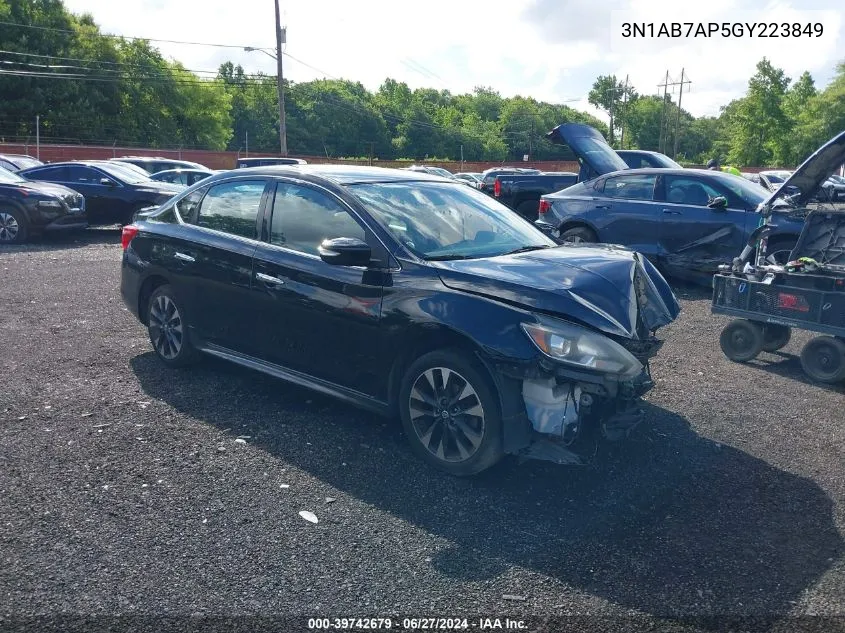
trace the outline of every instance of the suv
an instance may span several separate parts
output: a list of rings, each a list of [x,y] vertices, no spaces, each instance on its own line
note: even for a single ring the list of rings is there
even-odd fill
[[[122,157],[111,159],[113,162],[126,163],[134,165],[143,169],[150,174],[158,173],[165,170],[180,169],[197,169],[208,170],[205,166],[194,162],[158,157]]]

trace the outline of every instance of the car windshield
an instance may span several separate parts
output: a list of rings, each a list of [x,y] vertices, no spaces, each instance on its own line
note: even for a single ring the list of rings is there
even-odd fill
[[[117,164],[108,163],[106,164],[97,164],[98,167],[109,174],[129,184],[139,184],[151,182],[151,178],[143,176],[143,175],[133,169]]]
[[[440,168],[434,167],[429,168],[430,173],[447,178],[452,179],[454,178],[453,174],[447,170]]]
[[[659,153],[657,153],[652,155],[656,162],[663,168],[682,169],[682,165],[676,162],[667,156]]]
[[[745,178],[731,174],[724,173],[719,179],[719,182],[728,188],[751,206],[755,207],[769,198],[773,194],[765,188]]]
[[[0,183],[5,183],[9,184],[27,182],[24,178],[12,172],[0,167]]]
[[[25,157],[16,157],[14,162],[19,166],[19,169],[26,169],[28,168],[42,165],[43,163],[37,159]]]
[[[519,250],[537,249],[555,246],[557,244],[532,225],[490,197],[462,185],[431,182],[353,184],[349,188],[378,220],[415,255],[428,260],[465,259],[493,257]]]

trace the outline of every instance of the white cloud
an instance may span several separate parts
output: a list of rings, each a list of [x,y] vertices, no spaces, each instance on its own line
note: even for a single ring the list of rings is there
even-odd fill
[[[806,7],[819,13],[795,9],[796,4],[720,0],[685,4],[652,0],[433,0],[413,4],[388,0],[282,0],[283,18],[288,30],[286,52],[309,66],[285,57],[285,75],[296,82],[326,75],[353,79],[374,90],[387,76],[418,86],[465,92],[477,85],[489,85],[507,96],[518,94],[555,102],[578,100],[569,104],[586,110],[585,98],[596,75],[612,73],[629,78],[640,92],[654,94],[667,69],[677,80],[683,67],[693,82],[683,104],[695,115],[717,114],[719,106],[742,94],[756,63],[765,55],[794,78],[807,69],[817,76],[828,76],[835,63],[845,57],[841,10],[834,0]],[[208,0],[204,1],[146,0],[64,0],[70,10],[90,13],[106,32],[152,38],[275,47],[273,4],[268,0]],[[632,11],[636,20],[654,22],[808,21],[823,21],[825,32],[823,38],[777,39],[748,38],[623,42],[615,34],[611,9]],[[226,59],[242,64],[248,72],[262,71],[275,75],[275,61],[259,52],[247,53],[240,49],[155,43],[165,55],[176,58],[192,69],[213,70]]]

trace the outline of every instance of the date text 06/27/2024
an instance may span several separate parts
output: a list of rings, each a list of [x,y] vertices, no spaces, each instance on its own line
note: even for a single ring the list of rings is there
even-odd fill
[[[746,37],[769,38],[799,38],[803,37],[816,38],[823,36],[825,26],[820,22],[622,22],[621,27],[621,38],[738,38]]]

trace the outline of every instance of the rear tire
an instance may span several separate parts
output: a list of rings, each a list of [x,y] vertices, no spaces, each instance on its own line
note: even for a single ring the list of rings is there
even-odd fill
[[[562,232],[560,236],[561,241],[565,243],[598,243],[598,236],[590,229],[586,227],[574,227]]]
[[[503,457],[502,442],[502,422],[498,398],[484,367],[464,353],[441,350],[426,354],[410,365],[401,383],[399,399],[399,410],[404,430],[413,451],[424,461],[443,472],[460,477],[475,475],[491,467]]]
[[[171,285],[162,285],[155,289],[150,298],[147,308],[147,321],[150,340],[157,355],[162,362],[171,367],[183,367],[196,363],[199,359],[199,353],[194,347],[190,338],[190,329],[186,319],[183,305],[175,295]]]
[[[817,336],[809,341],[802,350],[800,358],[804,372],[815,381],[828,384],[837,383],[845,380],[845,341],[829,336]]]
[[[734,320],[725,327],[720,336],[720,346],[723,352],[728,359],[735,362],[747,362],[756,358],[762,350],[764,342],[763,328],[757,323],[746,320]]]
[[[764,343],[763,341],[762,351],[769,352],[774,352],[781,349],[788,344],[791,338],[791,328],[785,326],[774,324],[766,324],[763,328]]]
[[[11,208],[2,208],[0,211],[0,244],[20,244],[26,242],[28,235],[28,225],[25,216],[21,211]]]

